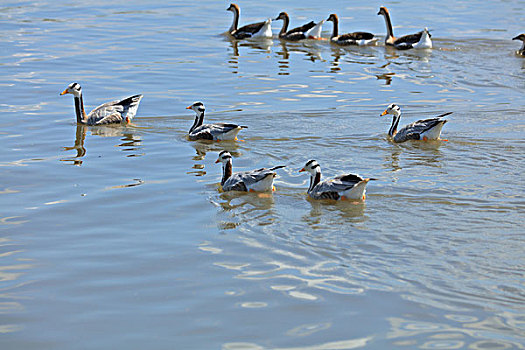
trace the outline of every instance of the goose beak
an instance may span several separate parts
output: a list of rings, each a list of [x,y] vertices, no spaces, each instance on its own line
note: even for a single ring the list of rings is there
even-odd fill
[[[192,109],[192,106],[189,106],[184,109]]]
[[[69,93],[66,88],[64,91],[60,93],[60,95],[64,95]]]
[[[517,36],[512,39],[513,40],[520,40],[520,36],[519,35]]]
[[[383,116],[387,114],[388,114],[387,110],[386,110],[379,116]]]
[[[304,172],[305,170],[303,167],[300,171],[299,169],[299,172]]]
[[[220,159],[218,159],[214,162],[217,163],[221,162],[220,161]]]

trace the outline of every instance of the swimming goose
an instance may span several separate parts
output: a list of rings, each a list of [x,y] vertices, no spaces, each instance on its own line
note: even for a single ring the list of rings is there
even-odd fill
[[[278,17],[273,20],[283,20],[283,25],[278,35],[282,39],[292,41],[297,41],[309,38],[309,31],[315,27],[316,23],[312,21],[299,27],[292,29],[288,31],[289,19],[289,15],[285,12],[281,12]],[[318,28],[316,28],[316,32],[321,30]]]
[[[414,122],[397,131],[397,128],[400,120],[401,112],[400,107],[394,103],[389,105],[385,111],[380,115],[382,116],[389,114],[393,115],[392,125],[389,130],[388,135],[393,138],[393,142],[400,143],[409,140],[440,140],[440,136],[443,125],[447,122],[447,120],[439,119],[454,112],[448,112],[440,115],[434,118],[427,119]]]
[[[238,29],[238,25],[240,13],[240,7],[236,4],[232,3],[227,10],[233,12],[234,17],[233,22],[228,32],[232,36],[237,39],[254,38],[258,37],[263,38],[271,38],[273,34],[271,28],[271,19],[261,22],[246,25]]]
[[[196,114],[194,123],[189,131],[189,139],[193,141],[196,140],[237,140],[237,135],[241,129],[248,127],[229,123],[225,123],[203,124],[205,108],[202,102],[196,102],[185,108],[195,111]]]
[[[364,179],[358,175],[350,174],[341,175],[331,179],[323,181],[321,181],[321,171],[320,166],[316,160],[309,160],[299,172],[306,171],[310,173],[310,185],[307,192],[312,199],[330,199],[335,200],[344,199],[365,200],[366,184],[371,180],[376,180],[372,178],[368,178]]]
[[[523,56],[525,56],[525,34],[521,34],[511,39],[514,40],[521,40],[523,43],[523,45],[521,49],[517,51],[516,50],[516,54]]]
[[[390,18],[389,12],[386,7],[381,7],[377,15],[383,15],[385,19],[387,34],[385,41],[385,45],[393,46],[398,49],[403,50],[414,48],[417,49],[428,49],[432,48],[431,36],[427,28],[420,32],[413,34],[407,35],[397,38],[393,35],[393,29]]]
[[[338,32],[338,26],[339,20],[337,14],[330,14],[327,21],[333,21],[333,30],[330,41],[335,44],[343,46],[350,45],[357,45],[361,46],[368,45],[375,43],[378,39],[374,37],[374,34],[366,32],[356,32],[339,35]]]
[[[254,170],[234,173],[232,171],[232,157],[230,153],[226,151],[222,151],[219,155],[215,163],[223,162],[223,174],[221,184],[223,191],[263,192],[276,190],[273,186],[273,181],[276,174],[274,170],[285,167],[286,166],[277,166],[270,168],[262,168]]]
[[[129,123],[136,113],[140,102],[143,96],[141,94],[132,96],[121,100],[117,100],[103,104],[93,109],[87,116],[84,109],[81,86],[77,83],[72,83],[59,95],[73,94],[74,98],[76,116],[78,124],[95,125],[113,124],[125,122]]]

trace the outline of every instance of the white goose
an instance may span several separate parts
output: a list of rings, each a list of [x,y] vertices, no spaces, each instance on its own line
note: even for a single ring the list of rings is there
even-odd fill
[[[321,171],[320,166],[316,160],[309,160],[300,171],[301,172],[306,171],[310,173],[310,185],[307,192],[310,197],[317,200],[324,199],[341,200],[345,199],[362,200],[366,199],[366,184],[371,180],[376,180],[372,178],[368,178],[364,179],[358,175],[350,174],[341,175],[331,179],[323,181],[321,181]]]
[[[448,121],[441,118],[454,112],[448,112],[433,118],[423,120],[419,120],[408,125],[398,131],[397,130],[401,114],[401,110],[399,106],[393,103],[389,105],[385,111],[380,115],[382,116],[389,114],[393,115],[392,124],[389,130],[388,135],[392,138],[394,142],[399,143],[411,140],[421,140],[425,141],[430,140],[439,140],[443,125]]]
[[[223,174],[221,184],[223,191],[233,191],[256,192],[274,191],[273,181],[276,175],[275,170],[286,166],[277,166],[270,168],[262,168],[254,170],[233,173],[232,168],[232,157],[230,153],[226,151],[222,151],[219,155],[215,163],[222,163]]]
[[[130,123],[131,119],[135,116],[140,102],[143,96],[141,94],[132,96],[121,100],[117,100],[103,104],[95,108],[88,114],[85,113],[81,86],[77,83],[72,83],[59,95],[72,94],[74,97],[75,108],[77,123],[79,124],[92,125],[99,125],[123,123],[123,122]]]
[[[288,30],[289,22],[290,21],[289,16],[286,12],[281,12],[278,17],[273,20],[283,20],[283,25],[278,35],[280,39],[292,41],[297,41],[305,39],[320,39],[320,33],[322,29],[322,25],[325,21],[324,20],[317,24],[312,21],[301,26]]]
[[[213,140],[217,141],[226,140],[237,140],[237,134],[243,129],[248,127],[229,123],[225,123],[203,124],[205,108],[202,102],[196,102],[185,108],[195,111],[196,114],[194,123],[190,129],[188,135],[189,139],[193,141],[196,140]]]
[[[393,46],[398,49],[403,50],[414,48],[415,49],[428,49],[432,48],[431,36],[427,28],[420,32],[413,34],[407,35],[397,38],[393,35],[393,29],[390,18],[389,12],[386,7],[381,7],[377,15],[383,15],[385,19],[387,34],[385,41],[385,45]]]
[[[238,25],[240,14],[240,7],[236,4],[232,3],[226,10],[234,13],[233,22],[228,32],[232,36],[237,39],[254,38],[271,38],[273,34],[272,35],[271,23],[271,19],[267,19],[266,21],[250,24],[244,26],[238,29]]]
[[[521,56],[525,56],[525,34],[521,34],[511,39],[514,40],[521,40],[523,43],[522,48],[515,53]]]
[[[341,46],[352,45],[357,45],[361,46],[374,44],[378,39],[372,33],[364,32],[356,32],[343,34],[339,35],[338,29],[339,20],[337,14],[330,14],[327,21],[333,21],[333,31],[330,40],[331,42]]]

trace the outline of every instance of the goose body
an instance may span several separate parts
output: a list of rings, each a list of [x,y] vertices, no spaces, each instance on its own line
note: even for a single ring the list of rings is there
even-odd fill
[[[270,168],[263,168],[247,171],[233,173],[232,168],[232,157],[230,153],[226,151],[222,151],[215,163],[221,162],[223,165],[223,175],[221,180],[221,184],[223,191],[233,191],[256,192],[265,192],[274,190],[273,181],[276,175],[275,170],[286,166],[278,166]]]
[[[232,3],[227,10],[232,12],[234,16],[232,24],[228,32],[230,35],[237,39],[256,38],[271,38],[273,34],[272,35],[271,23],[271,19],[264,21],[246,25],[238,29],[238,25],[240,14],[240,9],[238,5]]]
[[[292,41],[298,41],[309,38],[309,31],[315,27],[316,27],[316,23],[312,21],[301,26],[288,30],[289,20],[289,15],[285,12],[281,12],[275,20],[283,20],[283,25],[278,35],[282,39]],[[320,32],[321,28],[317,27],[314,34],[318,34],[319,37],[320,35],[317,33]]]
[[[226,140],[237,140],[237,135],[243,128],[247,128],[247,126],[240,126],[236,124],[229,123],[225,123],[203,124],[205,108],[202,102],[196,102],[185,108],[193,110],[197,113],[196,114],[194,123],[190,129],[188,135],[189,139],[193,141],[198,140],[213,140],[217,141]]]
[[[319,164],[314,160],[309,160],[300,171],[301,172],[306,171],[310,173],[310,185],[307,192],[310,197],[317,200],[326,199],[339,200],[343,199],[362,200],[366,199],[366,184],[373,178],[363,178],[358,175],[350,174],[341,175],[321,182],[321,170]]]
[[[395,104],[391,104],[387,108],[381,115],[382,116],[389,114],[393,115],[392,125],[389,130],[388,135],[392,138],[394,142],[399,143],[411,140],[440,140],[441,132],[443,125],[448,121],[441,118],[452,113],[451,111],[434,118],[419,120],[407,125],[398,131],[397,128],[400,120],[401,112],[400,107]]]
[[[406,35],[398,38],[394,37],[393,29],[388,9],[385,7],[381,7],[377,15],[383,15],[385,19],[386,27],[387,31],[387,35],[385,39],[385,45],[394,47],[401,50],[413,49],[428,49],[432,48],[431,36],[427,28],[420,32],[413,34]]]
[[[374,34],[366,32],[356,32],[343,34],[339,35],[338,27],[339,21],[337,14],[332,14],[328,17],[327,21],[333,21],[333,31],[330,40],[332,43],[343,46],[352,45],[357,45],[362,46],[374,44],[378,40]]]
[[[132,96],[124,99],[105,103],[95,108],[88,114],[85,113],[83,102],[82,91],[81,86],[77,83],[72,83],[59,95],[72,94],[74,97],[77,124],[94,125],[102,125],[123,123],[124,122],[129,123],[136,114],[139,104],[143,96],[141,94]]]
[[[514,40],[520,40],[524,43],[523,44],[520,50],[516,51],[516,54],[521,56],[525,56],[525,34],[521,34],[511,39]]]

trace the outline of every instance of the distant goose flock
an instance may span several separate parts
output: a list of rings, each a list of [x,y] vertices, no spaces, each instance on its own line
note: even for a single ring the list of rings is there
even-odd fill
[[[364,178],[354,174],[346,174],[322,181],[320,165],[316,160],[309,160],[300,171],[310,173],[310,184],[307,191],[309,197],[316,200],[336,200],[347,199],[358,201],[365,200],[366,184],[374,178]],[[138,107],[143,96],[140,94],[100,105],[87,114],[84,109],[81,85],[72,82],[60,95],[73,94],[77,123],[91,126],[113,124],[129,124],[136,114]],[[334,13],[327,18],[316,23],[312,21],[289,30],[290,18],[284,10],[274,20],[283,20],[283,25],[277,37],[283,40],[294,41],[313,39],[321,39],[322,25],[328,20],[334,24],[329,42],[340,46],[353,45],[361,46],[377,44],[378,38],[375,34],[365,32],[353,32],[339,35],[339,17]],[[216,162],[222,164],[222,173],[221,186],[223,191],[262,192],[275,190],[273,183],[276,176],[275,170],[286,167],[283,165],[233,173],[232,156],[228,151],[221,151]],[[392,102],[380,116],[389,114],[393,116],[388,136],[394,143],[409,141],[439,141],[442,129],[447,120],[442,118],[453,113],[449,111],[434,118],[418,120],[398,130],[401,114],[401,108]],[[205,105],[201,102],[196,102],[185,108],[192,110],[196,113],[194,122],[188,132],[187,138],[192,141],[202,140],[217,141],[236,141],[238,133],[248,127],[230,123],[222,123],[204,124]],[[390,15],[386,7],[380,7],[378,14],[384,17],[386,25],[385,45],[401,50],[414,49],[432,49],[431,36],[427,28],[417,33],[403,36],[398,38],[394,36]],[[272,38],[271,19],[239,27],[240,9],[237,4],[231,4],[227,10],[233,12],[233,22],[227,33],[235,39]],[[512,39],[522,41],[523,45],[515,54],[525,57],[525,34],[520,34]]]

